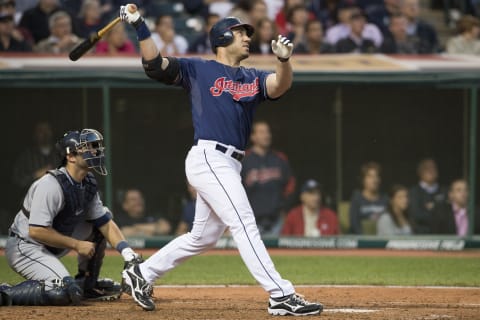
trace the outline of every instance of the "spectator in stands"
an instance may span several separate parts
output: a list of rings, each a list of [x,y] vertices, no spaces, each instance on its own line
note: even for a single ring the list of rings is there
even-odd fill
[[[417,171],[419,179],[419,183],[411,188],[409,193],[410,205],[409,209],[414,227],[415,234],[425,234],[432,233],[431,226],[435,211],[437,207],[444,205],[447,199],[447,191],[445,187],[439,185],[438,180],[438,171],[436,163],[433,159],[428,158],[421,160],[418,166]]]
[[[291,30],[291,26],[289,26],[288,19],[288,15],[292,8],[296,6],[304,6],[305,4],[305,0],[284,0],[284,4],[282,10],[278,12],[277,16],[275,18],[275,22],[277,26],[278,30],[279,33],[286,36]]]
[[[298,44],[294,49],[295,53],[315,54],[330,53],[335,52],[334,47],[323,41],[323,31],[322,26],[320,21],[316,20],[309,20],[306,25],[306,33],[304,41]]]
[[[363,15],[359,8],[354,5],[346,3],[339,6],[338,11],[338,24],[328,29],[326,35],[326,42],[332,45],[336,45],[339,40],[347,38],[351,32],[351,28],[352,16],[356,16]],[[383,41],[383,36],[382,34],[376,25],[369,23],[364,23],[362,34],[362,38],[370,40],[374,43],[375,47],[380,47]]]
[[[102,19],[101,6],[99,0],[83,0],[79,15],[75,21],[74,31],[79,37],[83,38],[87,38],[93,33],[100,29],[105,25],[106,21]]]
[[[277,15],[282,9],[284,5],[284,0],[265,0],[265,2],[267,6],[267,15],[270,20],[275,21],[275,19]]]
[[[102,17],[102,22],[111,17],[114,8],[119,8],[117,7],[124,4],[124,0],[120,1],[114,0],[99,0],[100,4],[100,13]],[[84,0],[60,0],[63,8],[73,17],[77,16],[82,9],[82,7]],[[129,3],[136,4],[139,10],[143,10],[143,6],[140,1],[130,0]]]
[[[234,4],[229,0],[183,0],[182,2],[184,6],[186,12],[192,15],[201,15],[206,19],[209,13],[214,13],[218,15],[222,18],[228,15]]]
[[[350,17],[350,31],[348,36],[338,41],[335,45],[335,51],[338,53],[374,53],[378,51],[378,49],[375,44],[372,40],[364,36],[364,32],[366,24],[366,19],[364,15],[359,12],[354,12]]]
[[[49,17],[50,36],[46,39],[42,40],[34,47],[34,51],[41,53],[60,54],[64,54],[69,52],[83,40],[72,33],[72,23],[70,15],[64,11],[57,11]]]
[[[381,3],[376,3],[370,4],[365,7],[365,12],[367,16],[369,22],[373,23],[380,29],[384,36],[388,35],[391,24],[391,18],[396,15],[400,14],[400,0],[385,0]]]
[[[255,26],[255,33],[253,34],[249,49],[250,53],[259,54],[272,54],[271,45],[271,41],[275,39],[278,35],[275,23],[267,17],[260,19]]]
[[[312,179],[305,182],[301,189],[300,198],[302,204],[294,208],[289,212],[285,220],[281,234],[291,236],[297,236],[316,237],[328,235],[335,235],[339,234],[339,223],[335,212],[323,205],[323,195],[320,184],[316,181]]]
[[[31,47],[26,41],[22,40],[17,40],[14,35],[15,26],[14,25],[14,16],[7,13],[0,12],[0,52],[27,52],[31,51]]]
[[[188,43],[186,39],[182,36],[175,33],[173,17],[168,15],[162,15],[157,18],[156,23],[155,31],[151,36],[162,56],[169,56],[185,54],[188,48]]]
[[[289,32],[287,38],[292,42],[295,47],[300,43],[304,42],[305,38],[305,31],[306,25],[309,19],[309,14],[305,6],[306,5],[296,5],[289,10],[287,14],[287,19],[289,27]]]
[[[408,22],[407,29],[407,34],[410,36],[414,36],[418,38],[418,50],[420,54],[427,54],[436,53],[440,51],[440,47],[436,31],[430,24],[420,19],[419,20],[420,11],[419,0],[401,0],[400,3],[401,11],[406,17]]]
[[[282,153],[271,149],[272,138],[269,124],[263,121],[253,123],[251,137],[252,147],[247,152],[242,164],[242,169],[241,176],[257,222],[257,224],[262,235],[277,235],[280,233],[284,215],[287,211],[295,189],[295,179],[291,172],[290,166],[287,157]]]
[[[399,185],[394,185],[389,194],[389,203],[386,211],[379,218],[377,222],[377,235],[384,236],[412,235],[412,229],[408,217],[408,190],[406,187]]]
[[[21,0],[17,2],[15,2],[16,11],[21,15],[23,15],[24,12],[36,6],[37,5],[39,0]],[[6,0],[9,1],[11,0]]]
[[[381,174],[381,168],[379,164],[375,162],[369,162],[361,166],[361,176],[362,190],[356,190],[353,194],[350,203],[350,209],[349,213],[350,217],[350,228],[352,233],[357,234],[375,234],[376,223],[379,217],[386,209],[388,204],[388,200],[387,196],[380,192]]]
[[[149,215],[146,213],[145,202],[142,192],[137,189],[129,189],[125,191],[122,201],[122,208],[124,210],[114,217],[117,223],[123,233],[126,237],[141,236],[165,235],[170,233],[171,229],[170,223],[165,219],[155,215]]]
[[[220,19],[218,14],[209,14],[206,19],[205,27],[203,32],[189,45],[188,53],[208,54],[212,54],[211,44],[209,38],[209,33],[213,25]]]
[[[448,195],[448,202],[438,206],[435,210],[433,219],[432,220],[432,234],[454,234],[460,237],[465,237],[468,233],[470,221],[469,222],[468,205],[469,193],[467,180],[463,179],[456,179],[451,183]],[[476,217],[474,231],[479,232],[480,223],[477,213]]]
[[[480,55],[480,43],[479,39],[480,31],[480,21],[478,18],[468,15],[467,15],[458,20],[457,25],[458,35],[450,39],[447,44],[447,52],[451,54],[459,54]]]
[[[249,19],[251,24],[255,26],[261,19],[268,18],[268,11],[266,2],[263,0],[253,0],[253,3],[252,8],[249,12]]]
[[[26,41],[30,46],[33,44],[33,38],[29,31],[25,28],[16,25],[17,20],[19,20],[21,16],[21,12],[16,12],[16,2],[13,0],[0,0],[0,14],[7,15],[12,15],[14,18],[14,24],[15,26],[11,34],[14,39],[20,42]]]
[[[316,19],[320,21],[324,29],[324,31],[335,25],[339,21],[337,20],[338,6],[340,5],[340,1],[336,0],[311,0],[308,8],[314,15]]]
[[[255,26],[258,21],[262,18],[267,17],[267,6],[263,0],[239,0],[233,8],[229,14],[230,16],[234,16],[238,18],[243,22]]]
[[[60,9],[59,5],[58,0],[39,0],[38,4],[34,7],[24,12],[20,21],[19,25],[24,28],[28,30],[33,37],[35,44],[46,38],[50,35],[49,24],[48,20],[51,15]]]
[[[19,187],[23,189],[29,187],[31,183],[45,174],[47,170],[53,169],[60,164],[60,158],[54,147],[52,129],[49,123],[43,121],[36,124],[33,131],[33,146],[30,147],[23,151],[17,159],[13,171],[13,182]]]
[[[234,16],[238,18],[243,22],[246,23],[251,24],[249,14],[250,10],[251,12],[253,1],[251,0],[240,0],[236,2],[236,3],[229,13],[228,16]]]
[[[182,214],[181,219],[178,225],[176,231],[176,235],[180,235],[188,232],[192,230],[195,213],[195,210],[197,194],[196,190],[187,182],[187,194],[188,192],[187,198],[182,200]]]
[[[75,28],[75,32],[81,37],[86,38],[101,28],[105,25],[106,21],[102,19],[102,15],[101,6],[100,0],[83,0],[78,16],[76,20]]]
[[[95,53],[102,53],[111,55],[124,54],[131,54],[136,53],[135,47],[131,40],[129,40],[126,32],[124,24],[119,23],[104,37],[104,39],[98,43],[95,49]]]
[[[400,14],[391,15],[390,19],[389,33],[385,38],[380,50],[382,53],[391,54],[418,54],[418,38],[411,36],[407,35],[407,21],[406,17]]]

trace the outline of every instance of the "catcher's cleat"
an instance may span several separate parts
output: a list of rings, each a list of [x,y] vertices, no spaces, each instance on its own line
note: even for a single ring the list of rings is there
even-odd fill
[[[87,300],[109,301],[119,299],[122,293],[122,289],[121,284],[112,280],[113,279],[105,278],[103,279],[98,279],[93,289],[89,289],[85,290],[83,297]]]
[[[93,288],[85,291],[84,292],[83,296],[85,300],[98,301],[110,301],[114,300],[119,299],[122,293],[120,289],[116,292],[112,291],[108,291],[104,289]]]
[[[107,278],[98,279],[94,284],[93,288],[86,288],[85,283],[85,277],[77,274],[75,281],[83,290],[83,299],[88,300],[109,301],[119,299],[122,293],[122,288],[121,284],[111,279]]]
[[[130,267],[122,272],[122,277],[124,281],[124,287],[128,286],[130,289],[130,293],[133,298],[143,309],[147,311],[151,311],[155,309],[155,305],[151,297],[152,287],[143,277],[139,269],[138,264],[135,264]]]
[[[289,315],[297,316],[312,315],[318,314],[323,311],[323,305],[319,303],[312,303],[305,300],[301,295],[294,293],[294,294],[287,296],[279,298],[270,298],[269,300],[268,313],[272,315],[278,315],[282,316]]]

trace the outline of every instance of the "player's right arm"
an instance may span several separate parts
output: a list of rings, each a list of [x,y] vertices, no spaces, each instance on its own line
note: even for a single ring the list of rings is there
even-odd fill
[[[120,7],[120,18],[133,26],[136,30],[139,43],[143,66],[147,75],[151,78],[167,84],[173,84],[177,79],[179,75],[179,63],[175,58],[167,57],[162,57],[152,38],[147,25],[134,4],[128,4]]]
[[[95,244],[91,242],[78,240],[61,234],[51,227],[37,226],[32,226],[32,224],[29,228],[29,236],[36,241],[49,246],[57,248],[64,248],[74,250],[81,255],[92,257],[95,252]]]

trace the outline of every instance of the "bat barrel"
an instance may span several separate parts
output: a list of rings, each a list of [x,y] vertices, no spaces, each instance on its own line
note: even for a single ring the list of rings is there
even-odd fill
[[[100,39],[118,23],[122,20],[118,16],[103,28],[97,32],[91,34],[89,38],[85,40],[77,46],[70,52],[69,57],[71,61],[76,61],[92,48]]]

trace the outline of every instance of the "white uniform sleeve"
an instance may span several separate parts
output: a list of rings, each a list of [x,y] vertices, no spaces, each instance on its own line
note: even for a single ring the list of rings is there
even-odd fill
[[[47,227],[52,226],[53,220],[63,207],[64,203],[64,199],[62,190],[58,182],[53,176],[47,175],[39,180],[33,192],[30,211],[29,225],[43,226]]]
[[[99,196],[98,192],[97,192],[90,204],[90,205],[87,210],[86,215],[86,220],[88,221],[95,220],[101,217],[106,214],[106,210]]]

